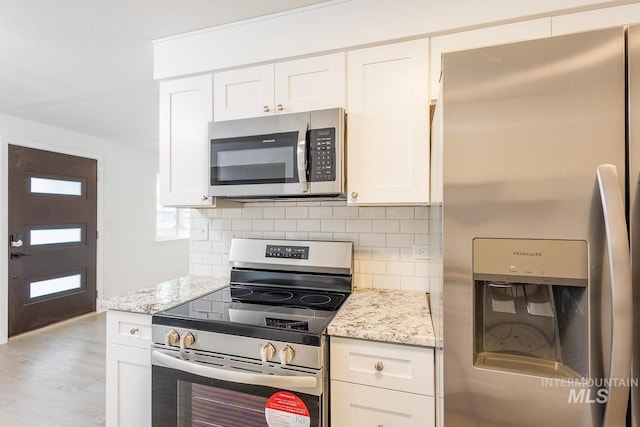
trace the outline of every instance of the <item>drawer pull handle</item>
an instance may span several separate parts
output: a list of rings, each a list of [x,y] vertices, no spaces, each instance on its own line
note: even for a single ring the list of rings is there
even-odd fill
[[[131,328],[130,331],[129,331],[131,335],[135,335],[139,330],[138,328],[134,327],[135,328]]]
[[[382,372],[384,368],[383,363],[379,361],[374,365],[375,370],[379,372]]]

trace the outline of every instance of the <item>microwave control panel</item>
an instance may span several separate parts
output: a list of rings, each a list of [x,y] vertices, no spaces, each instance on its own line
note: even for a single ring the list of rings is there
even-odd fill
[[[313,129],[309,131],[310,169],[309,181],[313,182],[326,181],[336,181],[336,140],[335,138],[336,128],[325,128],[323,129]]]

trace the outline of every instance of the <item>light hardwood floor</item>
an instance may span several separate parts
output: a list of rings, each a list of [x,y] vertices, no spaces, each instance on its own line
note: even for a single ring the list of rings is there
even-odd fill
[[[105,358],[106,336],[106,313],[89,314],[11,338],[8,343],[0,346],[0,427],[51,427],[100,426],[105,424]]]

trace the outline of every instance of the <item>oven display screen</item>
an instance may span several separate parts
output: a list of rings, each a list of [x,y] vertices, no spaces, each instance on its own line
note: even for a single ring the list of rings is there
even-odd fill
[[[291,246],[271,245],[267,245],[265,257],[270,258],[278,258],[301,259],[308,259],[309,255],[309,246]]]
[[[284,329],[301,330],[308,331],[309,327],[308,322],[295,320],[269,318],[265,318],[266,326],[280,328]]]

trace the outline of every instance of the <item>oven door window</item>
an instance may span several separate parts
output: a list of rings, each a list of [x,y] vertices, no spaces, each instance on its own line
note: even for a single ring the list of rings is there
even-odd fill
[[[163,367],[153,366],[152,383],[152,427],[177,426],[266,427],[280,426],[321,427],[321,397],[297,392],[292,392],[264,386],[258,386],[211,379]],[[267,417],[275,421],[270,426],[267,422]]]
[[[294,183],[298,182],[297,152],[298,132],[285,132],[274,134],[211,140],[211,185],[265,184],[276,183]]]

